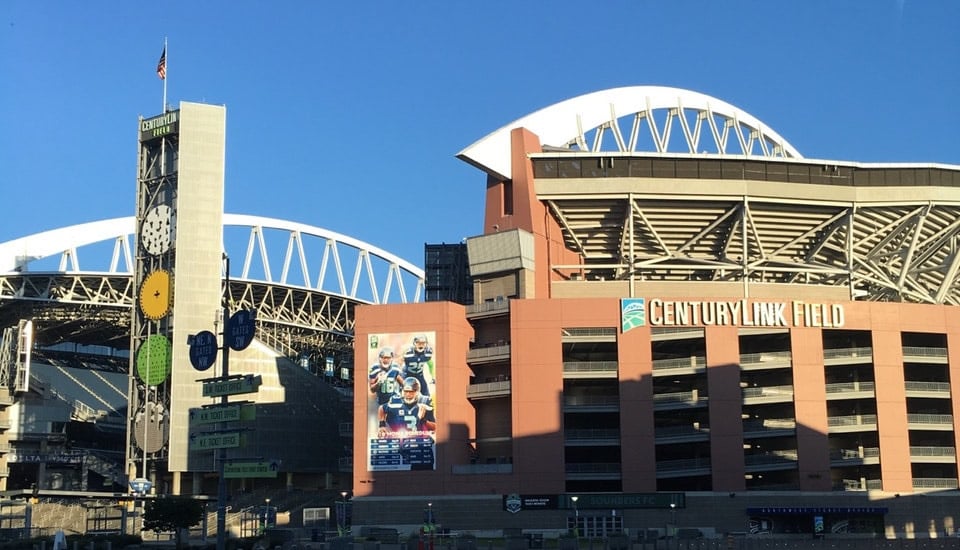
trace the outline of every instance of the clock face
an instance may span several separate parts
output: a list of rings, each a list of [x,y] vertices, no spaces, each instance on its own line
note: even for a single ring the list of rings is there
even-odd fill
[[[171,279],[167,270],[159,269],[148,274],[141,285],[138,300],[141,311],[146,318],[153,320],[160,320],[169,313],[171,305]]]
[[[167,379],[171,371],[172,350],[170,342],[165,335],[155,334],[148,337],[141,345],[137,352],[136,361],[136,371],[140,380],[151,386],[157,386]]]
[[[141,242],[147,253],[154,256],[162,254],[169,250],[174,239],[175,220],[173,209],[167,205],[159,205],[149,210],[144,218],[140,231]]]

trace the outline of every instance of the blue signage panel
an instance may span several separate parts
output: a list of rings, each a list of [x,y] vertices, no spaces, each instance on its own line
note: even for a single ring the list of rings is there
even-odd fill
[[[255,316],[253,311],[249,310],[239,310],[230,317],[227,326],[227,343],[232,350],[240,351],[248,347],[254,338],[255,326]]]
[[[218,349],[215,335],[209,331],[201,331],[192,338],[189,348],[189,359],[194,368],[199,371],[204,371],[208,369],[215,363],[217,357]]]

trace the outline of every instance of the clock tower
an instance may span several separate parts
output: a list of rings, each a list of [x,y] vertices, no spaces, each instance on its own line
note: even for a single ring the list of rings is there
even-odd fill
[[[222,228],[225,145],[225,108],[182,101],[178,109],[169,109],[161,115],[139,120],[139,143],[136,218],[137,222],[134,283],[137,290],[131,320],[131,352],[126,463],[128,479],[149,479],[155,492],[179,494],[185,490],[183,474],[189,471],[197,474],[191,491],[199,491],[199,473],[215,469],[209,457],[196,457],[192,462],[188,450],[188,409],[204,403],[197,373],[189,364],[188,338],[218,322],[222,292]]]

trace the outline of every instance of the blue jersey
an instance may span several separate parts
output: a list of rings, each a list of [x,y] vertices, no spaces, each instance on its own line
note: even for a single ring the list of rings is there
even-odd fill
[[[400,366],[396,364],[392,364],[386,369],[379,364],[375,364],[370,368],[369,381],[371,393],[375,394],[377,397],[378,404],[383,405],[390,401],[391,397],[398,395],[402,384],[402,374]]]
[[[432,348],[428,346],[419,352],[415,347],[411,347],[404,353],[404,362],[406,376],[427,374],[429,369],[428,363],[432,360],[433,354]]]
[[[427,422],[435,422],[433,409],[428,400],[420,399],[411,404],[406,403],[402,397],[396,396],[382,406],[387,430],[391,432],[406,432],[411,437],[417,434],[412,432],[420,432],[433,431],[427,426]]]
[[[420,390],[423,395],[429,396],[431,392],[427,377],[431,378],[430,382],[432,382],[432,374],[430,371],[430,362],[432,361],[433,353],[432,349],[428,346],[419,351],[412,345],[405,353],[403,357],[404,363],[404,376],[411,376],[417,379],[420,383]]]

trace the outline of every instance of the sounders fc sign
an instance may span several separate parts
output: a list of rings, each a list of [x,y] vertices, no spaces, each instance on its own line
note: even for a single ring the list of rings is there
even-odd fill
[[[844,326],[845,320],[843,305],[807,302],[796,300],[788,302],[775,302],[738,300],[734,301],[702,301],[651,299],[634,298],[621,300],[621,316],[625,321],[628,316],[632,319],[632,323],[623,322],[623,331],[644,324],[652,326],[702,326],[781,327],[804,327],[837,328]]]

